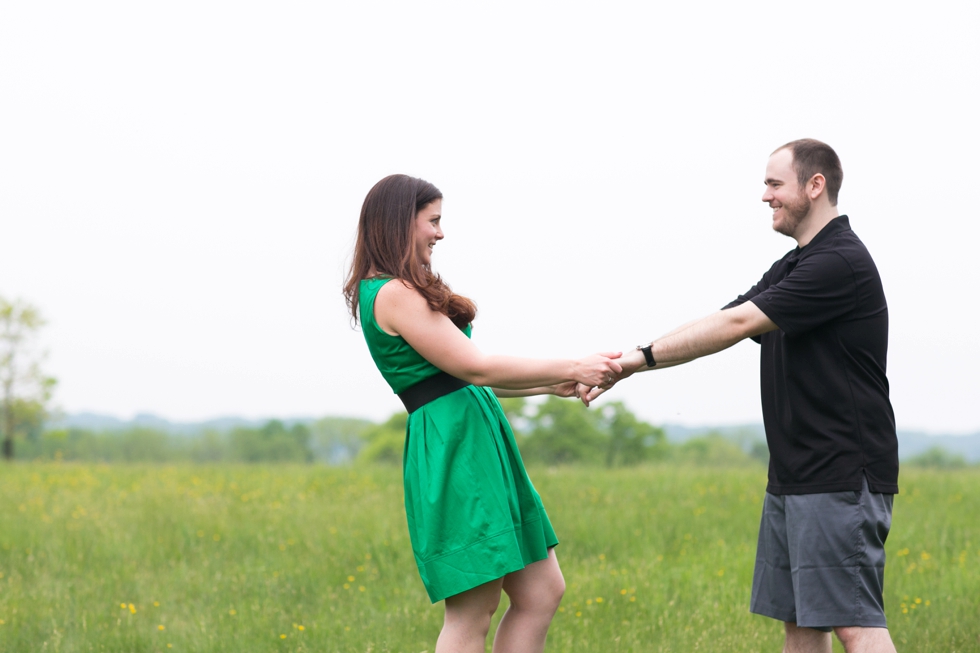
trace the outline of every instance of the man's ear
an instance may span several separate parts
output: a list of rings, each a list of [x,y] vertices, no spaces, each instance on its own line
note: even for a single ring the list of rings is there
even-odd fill
[[[817,199],[826,189],[826,180],[822,173],[817,173],[807,182],[806,189],[807,194],[811,200]]]

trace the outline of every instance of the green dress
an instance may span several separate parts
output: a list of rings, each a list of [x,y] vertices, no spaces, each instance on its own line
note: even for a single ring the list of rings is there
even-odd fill
[[[409,533],[421,578],[433,603],[501,577],[547,557],[549,548],[559,543],[540,498],[527,475],[511,427],[491,389],[470,385],[427,403],[408,416],[403,463],[404,492]],[[363,334],[376,366],[396,394],[439,371],[399,336],[392,336],[380,328],[374,318],[374,300],[388,277],[361,280],[359,302]],[[463,330],[469,336],[472,327]]]

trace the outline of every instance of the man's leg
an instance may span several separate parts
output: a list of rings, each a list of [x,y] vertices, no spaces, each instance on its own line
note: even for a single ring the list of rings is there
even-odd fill
[[[785,622],[786,638],[783,653],[832,653],[832,641],[830,633],[810,628],[800,627],[791,622]]]
[[[839,639],[848,653],[897,653],[887,628],[857,627],[841,627],[834,629]]]
[[[882,633],[888,641],[883,603],[883,590],[885,555],[884,544],[890,527],[892,499],[890,495],[871,493],[865,481],[861,490],[790,496],[786,497],[786,510],[791,556],[793,560],[797,607],[797,625],[813,627],[834,627],[845,647],[851,640],[856,647],[847,651],[863,651],[862,644],[866,637],[880,638]],[[863,630],[882,631],[878,635],[858,632]]]

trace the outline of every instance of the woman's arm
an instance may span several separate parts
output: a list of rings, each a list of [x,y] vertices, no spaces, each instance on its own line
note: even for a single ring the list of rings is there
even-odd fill
[[[441,370],[475,385],[488,386],[505,390],[532,390],[574,381],[593,386],[609,386],[623,369],[612,359],[620,354],[595,355],[576,360],[562,359],[543,360],[484,354],[446,316],[431,309],[422,295],[399,280],[394,280],[385,285],[378,293],[374,306],[375,318],[381,328],[392,335],[400,335],[427,360]]]
[[[494,387],[492,390],[498,398],[521,397],[543,395],[554,395],[565,398],[578,396],[577,389],[578,383],[574,381],[570,381],[565,383],[555,385],[524,389],[519,390],[498,388]]]

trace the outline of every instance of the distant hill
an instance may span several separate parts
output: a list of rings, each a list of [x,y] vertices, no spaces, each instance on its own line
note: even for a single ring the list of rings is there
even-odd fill
[[[74,428],[100,432],[111,431],[119,431],[135,427],[149,428],[175,435],[195,436],[208,431],[226,432],[238,427],[259,427],[276,418],[250,419],[232,416],[218,418],[197,422],[176,422],[148,413],[142,413],[129,420],[122,420],[114,416],[85,412],[62,415],[49,421],[47,425],[48,429],[67,429]],[[300,418],[279,419],[287,428],[298,423],[309,425],[316,421],[316,418]]]
[[[969,462],[980,462],[980,432],[967,435],[932,435],[919,431],[898,430],[899,456],[902,460],[916,456],[934,447],[940,447],[950,453],[963,455]],[[662,425],[669,441],[681,442],[710,433],[716,433],[735,441],[747,448],[756,440],[765,441],[764,425],[756,423],[752,424],[693,427],[670,424]]]

